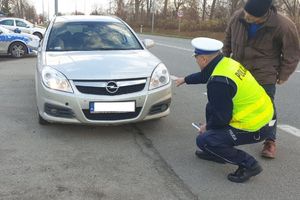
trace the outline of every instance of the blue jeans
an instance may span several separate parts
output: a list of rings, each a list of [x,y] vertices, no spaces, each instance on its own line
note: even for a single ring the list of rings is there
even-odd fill
[[[275,104],[274,100],[276,91],[276,85],[274,84],[264,84],[266,85],[262,85],[262,86],[265,90],[268,95],[271,99],[274,107],[274,113],[273,120],[277,118],[277,117],[276,111]],[[275,124],[270,130],[270,134],[268,138],[265,139],[267,140],[271,140],[275,141],[276,139],[277,122],[277,119],[275,123]]]
[[[231,127],[222,129],[209,130],[202,134],[199,134],[196,140],[196,143],[199,149],[213,156],[223,159],[225,162],[244,167],[249,168],[257,162],[255,158],[244,151],[234,147],[237,146],[247,144],[257,143],[262,141],[269,137],[271,127],[268,124],[256,132],[249,132],[237,129]]]

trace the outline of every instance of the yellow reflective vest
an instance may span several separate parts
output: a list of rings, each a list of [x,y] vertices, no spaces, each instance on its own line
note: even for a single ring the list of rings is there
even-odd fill
[[[251,132],[257,131],[268,123],[272,120],[274,114],[274,110],[272,102],[270,98],[262,87],[258,83],[251,74],[251,73],[244,68],[241,64],[230,58],[224,57],[217,65],[212,73],[211,77],[217,76],[221,76],[226,77],[230,79],[235,83],[237,87],[237,91],[233,99],[233,115],[229,125],[235,128]]]

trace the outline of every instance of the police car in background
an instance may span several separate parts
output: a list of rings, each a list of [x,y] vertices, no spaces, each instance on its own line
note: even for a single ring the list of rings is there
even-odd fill
[[[11,31],[0,26],[0,54],[5,55],[10,55],[13,57],[18,58],[22,57],[27,54],[29,54],[36,53],[32,50],[37,50],[39,43],[40,39],[36,36],[30,34],[20,33],[15,33]]]
[[[21,31],[22,33],[26,33],[35,35],[42,39],[45,32],[46,28],[40,26],[36,26],[26,20],[18,18],[4,18],[0,20],[0,26],[1,26],[12,31]]]

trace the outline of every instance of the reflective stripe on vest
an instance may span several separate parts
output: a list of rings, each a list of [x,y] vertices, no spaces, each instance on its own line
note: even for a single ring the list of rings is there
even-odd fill
[[[237,91],[233,99],[233,114],[232,118],[230,122],[230,126],[239,129],[251,132],[257,131],[269,122],[273,118],[274,110],[273,105],[271,100],[262,87],[258,83],[250,73],[239,63],[229,58],[224,57],[218,64],[213,71],[212,76],[221,76],[229,78],[235,83],[237,87]]]

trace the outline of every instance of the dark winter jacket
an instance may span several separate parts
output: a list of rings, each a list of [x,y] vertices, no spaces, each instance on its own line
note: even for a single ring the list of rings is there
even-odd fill
[[[244,13],[242,9],[236,12],[230,21],[226,30],[226,34],[224,42],[223,53],[225,56],[230,57],[238,61],[246,67],[261,85],[268,84],[275,84],[277,79],[286,81],[296,68],[300,57],[300,49],[299,38],[295,24],[288,18],[270,9],[270,12],[266,22],[263,23],[257,31],[254,37],[248,38],[248,32],[249,24],[244,19]]]

